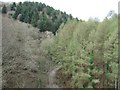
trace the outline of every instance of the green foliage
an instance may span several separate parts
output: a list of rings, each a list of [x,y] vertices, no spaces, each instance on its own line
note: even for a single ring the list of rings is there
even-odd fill
[[[5,14],[7,13],[7,8],[5,4],[2,9],[2,13]]]
[[[24,3],[19,3],[17,6],[14,2],[11,6],[11,10],[14,10],[15,12],[15,14],[13,16],[14,19],[17,19],[19,16],[19,20],[23,22],[32,24],[34,27],[38,27],[39,28],[41,32],[46,31],[50,31],[54,33],[55,34],[61,24],[66,22],[68,18],[71,19],[73,19],[72,15],[67,15],[67,14],[62,12],[44,4],[45,3],[31,2],[22,2]]]
[[[13,4],[11,6],[11,10],[14,11],[16,10],[16,3],[14,1]]]
[[[39,15],[37,11],[33,12],[33,14],[31,20],[31,24],[35,27],[37,27],[37,20],[39,20]],[[26,16],[26,18],[27,18],[27,17]]]
[[[52,22],[53,21],[49,20],[48,19],[45,15],[43,16],[41,15],[39,20],[37,24],[37,26],[40,30],[42,32],[47,31],[51,31],[52,23]]]
[[[61,25],[58,31],[58,33],[53,44],[50,49],[49,53],[51,54],[53,61],[61,65],[63,70],[66,75],[72,75],[71,79],[72,81],[72,87],[82,88],[96,88],[100,87],[102,88],[109,87],[113,87],[114,89],[115,84],[115,80],[118,76],[118,31],[117,27],[118,27],[117,19],[117,15],[115,14],[110,19],[106,19],[102,22],[99,22],[93,19],[91,19],[86,22],[79,21],[75,19],[73,20],[68,20],[65,25]]]
[[[22,10],[22,7],[20,2],[19,4],[16,8],[15,12],[13,16],[14,19],[17,19],[18,15],[21,14]],[[23,21],[23,17],[19,17],[22,19],[19,20]],[[22,16],[23,16],[23,15],[22,14]]]

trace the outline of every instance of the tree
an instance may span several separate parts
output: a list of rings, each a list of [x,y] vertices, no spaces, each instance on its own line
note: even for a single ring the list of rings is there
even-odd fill
[[[107,13],[107,17],[110,17],[115,14],[114,11],[115,10],[110,10],[108,14]]]
[[[21,14],[22,10],[22,7],[20,3],[19,4],[16,8],[15,12],[13,16],[14,19],[17,19],[18,15]]]
[[[76,16],[76,20],[79,21],[79,20]]]
[[[14,11],[16,10],[16,3],[14,1],[13,4],[11,6],[11,10]]]
[[[19,5],[22,5],[22,2],[19,2]]]
[[[51,20],[47,20],[49,19],[44,15],[45,16],[40,15],[39,22],[38,20],[37,26],[40,30],[42,32],[47,31],[51,31],[52,32],[54,28],[53,25],[54,25],[52,21]]]
[[[37,6],[38,10],[38,11],[42,11],[43,7],[42,8],[42,3],[39,3],[38,8]]]
[[[7,13],[7,8],[5,4],[2,9],[2,13],[5,14]]]
[[[71,14],[69,16],[71,20],[73,18]]]
[[[35,28],[37,26],[37,22],[39,19],[39,15],[37,11],[35,9],[34,11],[31,19],[31,23]]]

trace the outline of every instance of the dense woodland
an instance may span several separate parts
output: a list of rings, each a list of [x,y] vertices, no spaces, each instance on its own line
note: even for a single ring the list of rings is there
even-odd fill
[[[75,20],[68,20],[66,24],[64,25],[62,24],[59,29],[58,32],[57,36],[55,36],[55,40],[51,48],[49,53],[51,53],[52,59],[54,61],[62,67],[62,68],[59,72],[59,74],[61,81],[65,86],[69,87],[73,87],[80,88],[78,87],[85,88],[113,88],[117,87],[118,79],[118,17],[115,13],[112,17],[113,18],[107,19],[106,17],[103,22],[99,22],[93,19],[94,20],[91,19],[86,22],[79,21]]]
[[[50,31],[54,33],[55,35],[55,33],[58,29],[62,22],[63,23],[67,23],[65,22],[69,19],[72,19],[73,18],[71,14],[69,15],[65,13],[67,12],[63,12],[59,10],[55,10],[54,8],[44,4],[45,3],[31,2],[20,2],[19,4],[13,3],[11,6],[11,10],[16,12],[14,13],[13,17],[14,19],[18,19],[23,22],[31,24],[35,27],[39,28],[41,32],[42,30],[42,32],[45,31]]]

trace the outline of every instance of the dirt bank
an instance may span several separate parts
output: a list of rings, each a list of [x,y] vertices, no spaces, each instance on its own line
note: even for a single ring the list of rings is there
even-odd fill
[[[3,64],[2,70],[3,68],[3,87],[16,88],[35,88],[48,87],[49,85],[49,74],[48,74],[54,67],[53,61],[52,63],[49,57],[48,57],[41,46],[41,42],[43,42],[45,38],[44,35],[45,34],[40,33],[38,29],[34,28],[31,26],[27,24],[16,21],[12,19],[9,19],[5,14],[2,19],[2,28],[3,26],[2,33],[2,55],[3,59],[2,66]]]

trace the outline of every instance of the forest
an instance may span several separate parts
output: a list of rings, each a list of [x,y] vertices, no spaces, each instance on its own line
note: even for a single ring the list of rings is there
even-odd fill
[[[51,31],[54,35],[52,38],[53,42],[49,45],[46,47],[47,51],[47,54],[56,65],[61,67],[57,72],[56,78],[59,79],[60,83],[61,84],[65,87],[70,88],[118,88],[118,82],[119,84],[118,77],[119,79],[118,70],[119,65],[118,56],[118,23],[118,14],[115,13],[110,16],[110,18],[105,17],[104,21],[100,21],[96,19],[89,19],[88,21],[78,20],[78,18],[74,18],[73,16],[59,10],[55,10],[54,8],[44,4],[45,3],[31,2],[21,2],[17,4],[15,3],[14,2],[11,6],[11,11],[14,11],[14,14],[12,15],[13,19],[18,20],[22,22],[30,24],[34,27],[38,28],[40,32],[49,31]],[[6,13],[5,9],[5,5],[2,12]]]
[[[54,8],[47,5],[43,3],[33,2],[22,2],[24,3],[20,2],[19,4],[17,4],[14,2],[11,6],[11,10],[16,12],[14,13],[13,17],[14,19],[18,19],[23,22],[31,24],[35,27],[39,28],[41,32],[48,31],[54,32],[52,33],[55,34],[61,23],[67,23],[65,22],[69,19],[73,19],[72,15],[71,14],[69,15],[65,13],[67,12],[63,12],[59,10],[55,10]],[[78,20],[77,17],[76,19]]]
[[[57,36],[55,36],[55,38],[54,42],[49,50],[49,52],[52,56],[52,60],[62,67],[61,68],[58,73],[58,77],[61,81],[61,83],[68,87],[72,87],[77,88],[81,87],[82,88],[113,88],[117,87],[118,79],[118,18],[117,14],[115,14],[109,19],[105,18],[103,22],[99,22],[93,19],[91,19],[86,22],[74,20],[68,20],[66,24],[62,24],[59,29],[58,32]]]

